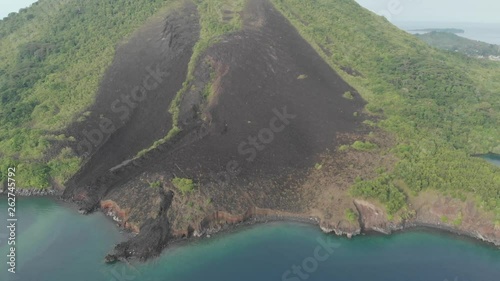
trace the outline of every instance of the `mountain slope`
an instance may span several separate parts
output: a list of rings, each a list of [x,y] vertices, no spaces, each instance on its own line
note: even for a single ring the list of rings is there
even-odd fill
[[[498,169],[469,155],[490,152],[499,152],[500,88],[496,78],[500,73],[500,64],[484,62],[434,50],[412,36],[388,24],[386,20],[360,8],[355,2],[346,0],[304,2],[275,0],[275,4],[312,44],[325,60],[356,88],[369,103],[366,109],[376,115],[383,113],[386,119],[378,124],[383,128],[398,135],[399,144],[394,151],[401,159],[392,174],[393,182],[402,181],[401,189],[408,188],[415,194],[428,188],[437,189],[455,196],[464,198],[474,193],[478,204],[495,213],[497,224],[500,217],[500,181]],[[356,194],[376,196],[369,188],[374,186],[369,183],[358,185]],[[359,75],[352,76],[353,71]]]
[[[160,202],[161,193],[156,193],[155,188],[171,190],[175,193],[168,215],[168,222],[173,232],[193,228],[200,230],[196,224],[204,220],[207,215],[220,211],[240,215],[256,207],[274,209],[298,214],[305,213],[316,198],[304,189],[305,182],[311,177],[311,168],[322,161],[322,157],[333,157],[336,147],[349,141],[341,136],[362,138],[368,131],[362,126],[360,113],[364,103],[355,90],[343,81],[271,5],[265,1],[250,1],[242,12],[243,24],[242,30],[226,35],[202,53],[194,69],[193,79],[189,81],[179,103],[178,125],[180,133],[129,164],[102,175],[84,168],[81,174],[96,178],[90,182],[78,175],[65,192],[65,197],[78,200],[86,210],[92,210],[96,205],[119,213],[118,207],[128,211],[126,220],[130,227],[141,229],[141,236],[118,248],[117,256],[127,256],[127,252],[134,252],[140,257],[147,257],[149,253],[140,241],[148,237],[159,237],[147,221],[148,216],[153,221],[154,216],[144,215],[144,209],[153,214],[161,208],[161,204],[152,207],[150,202]],[[194,191],[185,191],[178,183],[193,180],[196,186]],[[343,206],[355,207],[350,200],[345,200],[337,211],[343,213]],[[331,168],[340,168],[342,163],[335,163]],[[150,243],[158,246],[158,240],[150,239]],[[347,92],[351,93],[349,98],[343,97]],[[176,45],[179,39],[174,37],[173,41]]]
[[[419,223],[445,226],[498,243],[498,169],[483,161],[469,156],[468,151],[481,152],[482,147],[493,150],[498,144],[495,133],[497,98],[493,84],[478,85],[474,80],[476,72],[494,76],[498,68],[492,64],[480,64],[436,51],[349,1],[338,1],[335,11],[342,20],[325,24],[317,11],[333,11],[333,7],[312,6],[310,21],[288,17],[330,65],[368,99],[367,113],[371,115],[365,124],[373,124],[374,119],[385,117],[378,125],[387,131],[351,124],[352,131],[336,131],[334,146],[325,147],[311,137],[318,136],[323,142],[326,137],[313,130],[316,125],[335,133],[335,124],[350,115],[315,118],[315,111],[306,108],[318,101],[322,104],[313,107],[316,111],[327,112],[335,108],[320,96],[300,100],[300,84],[314,81],[309,87],[314,94],[325,78],[319,79],[309,71],[297,71],[288,65],[281,71],[276,71],[289,55],[297,62],[311,51],[288,49],[280,40],[289,40],[299,46],[301,41],[266,1],[251,1],[243,12],[244,30],[224,37],[220,43],[207,50],[194,72],[194,79],[182,96],[179,118],[184,134],[153,151],[134,166],[158,163],[144,170],[129,167],[118,173],[127,177],[127,183],[122,187],[119,176],[104,185],[113,187],[103,199],[117,204],[106,208],[114,212],[129,210],[123,220],[137,228],[144,217],[131,200],[147,190],[153,198],[157,195],[146,187],[155,183],[176,193],[168,213],[169,227],[174,236],[199,235],[217,228],[221,224],[238,222],[259,216],[313,218],[319,222],[325,231],[353,234],[362,228],[383,231]],[[285,128],[286,142],[278,133],[269,145],[262,148],[262,154],[256,146],[257,160],[249,162],[243,158],[245,152],[236,150],[238,146],[247,143],[264,128],[273,115],[260,110],[274,104],[270,98],[277,95],[280,101],[299,102],[301,110],[306,110],[306,126]],[[127,257],[127,251],[141,252],[140,256],[147,256],[140,243],[133,240],[118,247],[117,257]],[[185,193],[176,178],[194,179],[194,191]],[[476,106],[478,102],[489,103],[487,118],[467,105]],[[361,45],[342,33],[348,26],[357,30]],[[335,39],[324,38],[320,26],[333,26]],[[361,14],[375,29],[367,28],[366,20],[353,25],[350,14]],[[348,90],[357,96],[356,91],[346,88],[337,92],[338,102],[347,101],[351,98],[344,91]],[[307,66],[314,68],[323,65],[316,56],[306,57]],[[482,139],[481,143],[472,142],[455,130],[467,130],[471,137]],[[296,2],[300,14],[307,15],[309,4]],[[315,143],[313,151],[299,144],[305,138],[306,143]],[[152,234],[148,226],[139,237],[139,241]],[[462,70],[461,65],[474,66],[474,71],[467,73]],[[290,82],[292,87],[280,83],[279,76]],[[396,135],[397,146],[393,150],[394,141],[388,131]],[[245,129],[257,122],[254,133]],[[272,84],[261,79],[262,75],[269,76]],[[461,122],[464,128],[455,128],[456,122]],[[140,174],[129,179],[132,170]],[[436,80],[446,72],[445,81]],[[326,70],[321,70],[329,76],[337,76]],[[368,43],[378,47],[374,53]],[[123,198],[123,189],[127,189],[127,198]],[[356,109],[351,117],[360,116]],[[267,90],[276,86],[276,92]]]
[[[106,69],[111,65],[115,51],[115,47],[145,21],[159,11],[167,9],[178,1],[169,1],[166,6],[164,1],[99,1],[51,0],[35,2],[31,7],[12,14],[0,21],[0,94],[1,98],[0,113],[0,175],[3,180],[8,166],[17,165],[19,172],[16,178],[19,188],[32,188],[41,189],[56,185],[61,185],[77,171],[82,162],[75,151],[67,149],[77,141],[65,131],[74,121],[85,119],[86,110],[93,104],[99,84]]]

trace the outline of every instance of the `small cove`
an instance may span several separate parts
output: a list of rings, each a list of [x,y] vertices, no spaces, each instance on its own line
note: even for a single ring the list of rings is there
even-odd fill
[[[315,226],[292,223],[274,223],[251,226],[205,239],[179,244],[167,250],[159,258],[143,263],[105,265],[102,258],[117,243],[124,240],[125,236],[101,212],[83,217],[73,208],[48,198],[20,198],[18,204],[19,227],[17,236],[18,244],[18,271],[16,275],[6,274],[5,262],[0,275],[0,280],[14,280],[39,281],[50,280],[101,281],[149,280],[153,281],[170,280],[184,281],[199,280],[306,280],[293,272],[294,266],[313,265],[314,250],[322,245],[319,241],[329,241],[337,246],[325,261],[318,261],[315,269],[309,272],[302,269],[301,273],[307,275],[307,280],[383,280],[427,281],[462,280],[484,281],[500,280],[500,250],[490,246],[467,239],[432,231],[412,231],[389,236],[377,235],[360,236],[350,240],[345,238],[324,234]],[[4,261],[8,252],[3,238],[0,244],[0,252]],[[5,197],[1,197],[0,210],[7,209]],[[0,220],[6,222],[5,212],[1,211]],[[323,256],[327,253],[325,249],[319,249]]]

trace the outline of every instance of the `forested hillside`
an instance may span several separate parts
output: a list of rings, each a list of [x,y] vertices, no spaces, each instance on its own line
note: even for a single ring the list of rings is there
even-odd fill
[[[372,180],[359,179],[353,189],[353,195],[379,199],[385,205],[390,213],[394,213],[405,205],[406,190],[414,195],[425,189],[436,189],[463,199],[470,197],[476,198],[479,205],[496,213],[496,224],[500,226],[500,169],[470,155],[491,152],[500,153],[500,64],[468,58],[458,54],[453,54],[435,50],[413,36],[392,26],[387,20],[359,7],[353,0],[320,0],[312,1],[286,0],[272,0],[276,7],[286,16],[332,67],[354,86],[369,103],[366,108],[367,113],[384,118],[376,125],[397,135],[398,144],[391,152],[401,158],[394,171],[381,173],[379,178]]]
[[[74,0],[42,0],[17,13],[12,13],[7,17],[0,21],[0,161],[1,173],[7,172],[7,166],[18,164],[18,187],[43,188],[50,186],[50,178],[61,184],[79,169],[80,161],[69,149],[53,151],[49,148],[57,141],[73,141],[63,134],[65,127],[78,118],[84,118],[80,115],[93,102],[102,74],[111,63],[117,45],[155,13],[178,1],[145,0],[133,1],[90,0],[85,2]]]
[[[30,7],[11,14],[0,22],[0,93],[2,100],[0,107],[0,165],[2,172],[12,165],[18,165],[18,187],[45,188],[51,186],[51,180],[61,185],[79,169],[82,159],[78,158],[70,148],[61,149],[54,144],[73,142],[76,140],[64,134],[66,127],[73,122],[83,120],[89,114],[85,110],[93,103],[100,81],[106,69],[111,65],[117,45],[125,42],[130,35],[154,15],[164,16],[166,11],[179,6],[182,1],[175,0],[107,1],[94,0],[82,2],[75,0],[46,0],[36,2]],[[202,52],[217,40],[218,36],[239,29],[241,24],[236,13],[242,9],[243,1],[217,0],[219,1],[196,1],[200,15],[201,30],[200,39],[196,45],[185,85],[192,79],[192,73],[195,63]],[[169,107],[176,124],[179,98]],[[179,131],[175,125],[168,136],[153,145],[154,147]],[[183,88],[178,96],[182,96]]]

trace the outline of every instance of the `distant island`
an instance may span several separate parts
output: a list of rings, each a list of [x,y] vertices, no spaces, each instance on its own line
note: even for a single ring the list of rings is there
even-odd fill
[[[446,32],[431,32],[423,34],[416,34],[415,36],[432,46],[441,49],[449,51],[461,53],[471,57],[475,57],[483,59],[487,59],[496,61],[500,61],[500,45],[491,44],[458,36],[458,35]]]
[[[465,30],[461,29],[453,28],[427,28],[425,29],[421,29],[409,30],[412,32],[444,32],[448,33],[461,34],[465,33]]]

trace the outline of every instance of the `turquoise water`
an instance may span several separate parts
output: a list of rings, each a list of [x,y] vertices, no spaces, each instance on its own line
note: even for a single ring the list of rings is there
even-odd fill
[[[412,232],[390,236],[363,236],[350,240],[323,234],[316,227],[286,223],[261,225],[175,247],[167,251],[160,257],[145,264],[124,264],[106,265],[101,262],[107,251],[124,238],[108,219],[100,214],[82,216],[72,209],[48,199],[31,198],[19,201],[18,266],[16,275],[6,274],[6,262],[1,263],[0,280],[53,281],[66,280],[73,281],[132,281],[149,280],[153,281],[172,280],[176,281],[207,280],[222,281],[227,280],[242,281],[291,280],[357,281],[361,280],[380,281],[460,281],[464,280],[479,281],[500,281],[500,250],[466,239],[461,239],[448,235],[426,232]],[[0,196],[0,222],[5,222],[6,199]],[[6,256],[5,238],[1,236],[0,253],[2,257]],[[294,272],[294,265],[301,267]],[[6,234],[3,226],[0,233]]]
[[[14,275],[6,273],[7,247],[5,238],[6,226],[7,201],[5,197],[0,197],[0,261],[0,280],[20,280],[24,281],[47,280],[106,280],[101,272],[105,272],[109,269],[102,263],[102,259],[113,245],[124,238],[109,220],[101,214],[96,214],[89,216],[81,216],[76,210],[55,202],[47,198],[18,198],[16,209],[16,214],[18,218],[18,225],[16,241],[17,251],[17,273]]]
[[[498,166],[500,166],[500,155],[490,154],[486,154],[488,155],[484,155],[483,158],[494,164]]]

